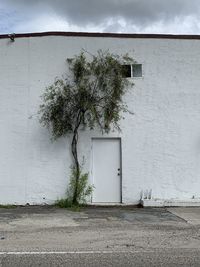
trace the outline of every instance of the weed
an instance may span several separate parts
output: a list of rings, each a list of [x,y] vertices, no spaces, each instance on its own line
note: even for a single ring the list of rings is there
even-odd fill
[[[0,204],[0,208],[11,209],[12,208],[16,208],[18,206],[14,205],[10,205],[8,204],[2,205],[4,204]]]
[[[55,203],[56,206],[62,208],[69,208],[75,211],[79,211],[81,206],[82,208],[87,202],[87,200],[92,193],[94,187],[93,186],[88,184],[88,173],[80,173],[78,184],[76,185],[76,172],[75,168],[72,167],[71,170],[71,174],[70,179],[69,186],[66,193],[66,197],[64,198],[58,199]],[[76,186],[78,187],[77,188],[77,204],[74,204],[73,201],[73,197]]]

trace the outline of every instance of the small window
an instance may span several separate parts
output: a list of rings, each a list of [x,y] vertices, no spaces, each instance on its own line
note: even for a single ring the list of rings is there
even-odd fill
[[[131,65],[127,65],[129,64],[125,65],[122,66],[123,76],[125,78],[131,77],[131,71],[132,73],[131,69]]]
[[[123,77],[126,78],[142,77],[142,64],[137,64],[129,65],[131,64],[126,64],[122,66],[123,70]]]
[[[132,67],[132,77],[142,77],[142,64],[133,64]]]

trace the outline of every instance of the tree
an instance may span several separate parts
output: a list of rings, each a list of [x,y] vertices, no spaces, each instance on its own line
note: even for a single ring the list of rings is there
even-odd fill
[[[127,107],[123,100],[123,97],[131,83],[129,79],[124,79],[124,69],[123,64],[133,64],[134,60],[127,55],[119,56],[106,51],[106,52],[99,50],[96,55],[87,54],[88,58],[86,57],[86,53],[82,52],[72,59],[68,59],[69,69],[69,76],[64,79],[56,79],[54,83],[47,88],[42,96],[43,103],[40,107],[40,122],[51,131],[53,140],[68,134],[72,134],[71,150],[74,162],[75,184],[72,200],[73,204],[78,204],[78,185],[81,173],[77,147],[79,131],[82,126],[83,130],[87,127],[91,130],[97,127],[104,133],[108,133],[112,128],[120,131],[120,126],[119,122],[122,117],[122,112],[128,112]]]

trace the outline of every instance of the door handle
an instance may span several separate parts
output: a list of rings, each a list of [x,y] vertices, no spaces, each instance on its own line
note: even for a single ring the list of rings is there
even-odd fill
[[[120,168],[118,168],[118,174],[117,174],[119,177],[120,173]]]

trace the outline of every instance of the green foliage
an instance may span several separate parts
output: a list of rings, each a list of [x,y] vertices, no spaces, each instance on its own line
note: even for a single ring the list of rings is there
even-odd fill
[[[72,202],[73,198],[73,192],[75,191],[76,185],[77,187],[77,202],[81,204],[85,204],[87,201],[88,197],[92,194],[93,188],[93,186],[88,184],[88,173],[82,173],[82,169],[80,170],[78,184],[76,184],[77,171],[75,167],[71,167],[71,173],[69,186],[67,192],[67,196],[68,200]]]
[[[69,186],[66,193],[66,198],[64,198],[60,199],[55,202],[55,205],[60,207],[63,208],[72,208],[79,207],[87,203],[87,200],[91,195],[93,191],[93,186],[88,184],[88,173],[82,173],[82,171],[80,171],[78,182],[78,184],[76,184],[76,182],[77,172],[75,167],[72,167],[71,169],[71,173]],[[77,202],[75,205],[73,202],[73,197],[76,186],[77,186]]]
[[[59,207],[60,208],[65,208],[69,209],[73,211],[79,212],[81,209],[81,208],[83,205],[78,204],[74,205],[71,201],[70,203],[67,198],[62,198],[60,199],[55,202],[55,206]]]
[[[57,206],[61,208],[71,208],[72,206],[72,202],[70,201],[66,198],[62,198],[57,200],[56,199],[55,206]]]
[[[46,88],[46,90],[42,97],[43,102],[40,106],[40,121],[43,125],[51,130],[53,139],[56,139],[69,133],[72,133],[79,122],[78,126],[87,127],[92,130],[96,125],[100,128],[102,132],[109,132],[112,126],[117,129],[120,130],[119,122],[122,116],[122,112],[126,112],[128,111],[127,107],[122,98],[131,83],[129,79],[123,79],[123,70],[122,63],[131,64],[135,61],[127,55],[120,56],[113,54],[108,51],[104,52],[100,50],[96,55],[92,55],[88,54],[88,59],[83,52],[76,56],[72,59],[68,60],[70,75],[65,79],[56,79],[52,85]]]
[[[15,208],[18,206],[9,204],[6,205],[0,204],[0,208],[9,209]]]
[[[64,79],[56,79],[54,83],[47,88],[42,96],[42,103],[39,110],[40,118],[40,122],[51,131],[53,140],[68,134],[72,134],[72,140],[71,149],[74,161],[69,187],[67,194],[67,199],[59,200],[60,206],[65,206],[76,205],[81,203],[85,203],[86,199],[91,193],[93,188],[87,184],[88,178],[88,174],[81,174],[80,165],[78,159],[77,144],[80,127],[83,129],[88,128],[91,130],[96,127],[100,128],[102,133],[108,133],[112,128],[120,131],[120,121],[123,112],[129,112],[126,105],[123,100],[124,95],[132,83],[129,79],[124,79],[124,71],[123,64],[133,64],[135,61],[126,54],[121,56],[113,54],[108,51],[103,52],[99,50],[96,55],[86,54],[83,52],[71,59],[67,60],[69,67],[69,76]]]

